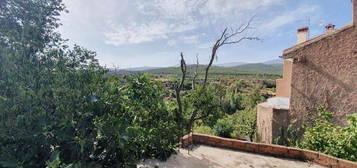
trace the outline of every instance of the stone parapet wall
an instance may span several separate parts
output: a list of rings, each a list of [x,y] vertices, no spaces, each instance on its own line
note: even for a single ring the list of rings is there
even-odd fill
[[[248,152],[285,158],[295,159],[305,161],[310,161],[319,164],[323,166],[337,168],[357,168],[357,163],[333,157],[322,153],[296,148],[282,146],[278,145],[274,145],[259,143],[248,142],[234,139],[222,138],[220,137],[201,134],[191,134],[184,136],[181,140],[181,147],[187,147],[194,144],[200,145],[207,145],[215,147],[225,148],[234,150],[238,150]]]

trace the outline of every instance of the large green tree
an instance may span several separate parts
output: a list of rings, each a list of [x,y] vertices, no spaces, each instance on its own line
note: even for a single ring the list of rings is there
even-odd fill
[[[55,30],[59,25],[58,15],[65,9],[63,3],[59,0],[1,0],[0,5],[0,112],[1,117],[0,134],[0,167],[61,167],[65,166],[80,167],[111,167],[115,166],[124,167],[130,165],[143,158],[158,158],[165,159],[173,152],[178,138],[171,130],[175,127],[173,120],[163,101],[161,86],[144,76],[136,76],[125,80],[113,77],[106,77],[106,70],[101,67],[96,59],[96,53],[85,49],[76,45],[72,48],[67,47],[65,42]]]
[[[31,160],[38,163],[46,153],[43,149],[48,147],[48,144],[38,145],[36,144],[43,142],[46,135],[41,134],[38,130],[43,129],[43,124],[49,121],[44,120],[42,116],[51,112],[43,109],[47,108],[52,109],[46,98],[48,94],[42,86],[47,85],[43,74],[47,73],[41,60],[56,52],[43,53],[44,50],[49,49],[49,46],[60,41],[59,35],[54,33],[54,29],[58,27],[56,16],[64,9],[61,1],[31,1],[5,0],[0,2],[0,72],[1,122],[1,156],[2,166],[20,166],[27,163]],[[46,81],[52,82],[54,80],[49,76]],[[32,163],[28,166],[33,166],[37,163]],[[53,68],[53,65],[47,68]],[[40,101],[42,99],[47,101]]]

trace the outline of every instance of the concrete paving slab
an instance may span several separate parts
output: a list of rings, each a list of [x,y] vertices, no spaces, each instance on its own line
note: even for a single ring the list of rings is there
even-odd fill
[[[156,160],[147,160],[138,164],[137,168],[323,168],[325,167],[315,164],[301,161],[262,155],[244,152],[207,146],[199,145],[200,146],[195,146],[192,150],[188,151],[185,149],[179,149],[178,153],[170,157],[167,161],[163,162]]]

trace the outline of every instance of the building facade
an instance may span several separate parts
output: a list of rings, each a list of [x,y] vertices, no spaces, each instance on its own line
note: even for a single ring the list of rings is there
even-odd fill
[[[284,132],[289,124],[293,123],[298,126],[304,122],[308,122],[317,114],[316,106],[322,106],[335,115],[334,120],[335,124],[342,125],[346,124],[346,119],[349,114],[357,113],[357,0],[352,0],[353,16],[353,22],[339,29],[334,29],[334,25],[330,24],[326,26],[326,32],[322,35],[312,39],[308,39],[309,27],[298,29],[297,38],[297,45],[283,51],[284,67],[283,79],[277,79],[277,97],[271,99],[280,101],[266,102],[258,105],[257,118],[258,134],[262,142],[268,143],[272,143],[276,137],[283,136]]]

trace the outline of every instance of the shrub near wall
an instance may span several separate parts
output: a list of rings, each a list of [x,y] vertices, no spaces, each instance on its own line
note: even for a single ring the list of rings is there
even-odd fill
[[[318,107],[319,113],[317,117],[315,118],[313,127],[307,128],[304,134],[304,138],[300,146],[303,148],[321,152],[326,154],[345,159],[357,162],[357,113],[352,115],[348,117],[348,125],[344,127],[337,126],[332,124],[333,114],[328,112],[322,107]]]

